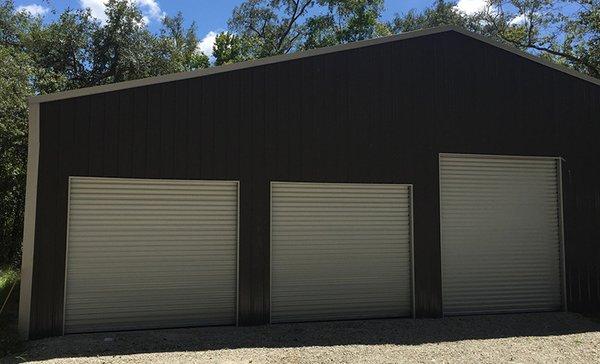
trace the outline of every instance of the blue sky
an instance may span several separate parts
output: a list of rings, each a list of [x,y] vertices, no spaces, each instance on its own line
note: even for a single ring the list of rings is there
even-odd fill
[[[234,7],[242,2],[242,0],[131,0],[139,5],[151,30],[155,31],[160,25],[160,18],[165,15],[173,15],[181,10],[187,22],[196,21],[199,37],[203,41],[198,45],[206,54],[212,47],[214,36],[217,32],[225,30],[227,21],[231,14]],[[51,20],[67,8],[90,8],[93,15],[101,19],[103,15],[103,5],[106,0],[15,0],[15,5],[20,9],[24,9],[36,15],[41,15],[47,20]],[[389,20],[396,13],[402,13],[412,9],[421,9],[431,4],[434,0],[386,0],[384,18]],[[460,9],[467,12],[481,7],[487,0],[458,0]]]

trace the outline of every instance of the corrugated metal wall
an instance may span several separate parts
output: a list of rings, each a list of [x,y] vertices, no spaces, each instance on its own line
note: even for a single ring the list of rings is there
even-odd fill
[[[597,314],[600,309],[600,267],[597,265],[585,265],[587,266],[575,267],[567,270],[567,282],[568,292],[567,296],[569,301],[569,309],[578,312]]]
[[[440,155],[440,174],[442,273],[443,305],[445,314],[461,314],[559,310],[562,304],[561,243],[559,175],[557,159],[497,157],[470,155]]]
[[[567,287],[568,309],[577,312],[598,314],[600,310],[600,258],[593,253],[600,248],[600,229],[590,229],[591,226],[600,227],[600,181],[596,176],[598,156],[588,145],[586,159],[571,158],[563,162],[563,182],[565,204],[567,269]],[[569,224],[570,217],[577,220]]]
[[[73,177],[70,184],[70,192],[65,305],[65,333],[190,326],[235,324],[237,300],[237,261],[238,187],[236,182],[179,181]]]
[[[271,208],[271,322],[279,322],[409,316],[412,311],[411,187],[398,185],[313,183],[272,183]]]

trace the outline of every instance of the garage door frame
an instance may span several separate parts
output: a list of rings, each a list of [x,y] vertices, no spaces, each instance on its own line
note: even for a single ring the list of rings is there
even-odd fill
[[[543,156],[510,155],[492,154],[462,153],[439,153],[438,158],[438,179],[439,189],[438,193],[439,209],[440,237],[441,275],[441,286],[442,292],[444,292],[443,281],[443,263],[444,265],[443,257],[444,245],[442,223],[442,172],[441,161],[443,157],[473,157],[495,159],[509,159],[522,160],[526,159],[551,160],[556,162],[557,166],[558,205],[559,215],[558,219],[559,227],[559,253],[560,263],[559,261],[561,295],[562,301],[562,311],[568,311],[567,300],[566,269],[565,254],[564,211],[564,202],[562,164],[565,160],[561,157]],[[442,299],[442,316],[447,316],[444,312],[444,303]]]
[[[342,184],[350,186],[353,185],[358,186],[363,185],[396,186],[409,188],[410,220],[410,239],[409,244],[411,265],[410,268],[411,276],[410,280],[411,284],[411,317],[416,319],[416,299],[415,291],[414,236],[414,188],[413,184],[374,183],[357,183],[335,182],[323,182],[303,181],[299,182],[295,181],[271,181],[269,187],[269,252],[270,256],[269,263],[269,324],[273,324],[272,319],[272,299],[273,263],[273,196],[273,184]]]
[[[236,326],[239,326],[239,257],[240,249],[239,245],[240,239],[240,180],[199,180],[189,179],[185,180],[179,179],[141,178],[104,177],[84,176],[69,176],[68,180],[67,199],[67,215],[66,230],[65,253],[65,264],[63,286],[62,335],[65,335],[66,321],[67,290],[69,241],[70,212],[71,202],[71,188],[73,179],[99,180],[100,179],[118,181],[118,180],[131,181],[159,181],[178,182],[185,183],[190,181],[208,183],[235,183],[236,187],[236,197],[237,201],[236,212],[236,290],[235,294],[236,298],[236,312],[235,314]]]

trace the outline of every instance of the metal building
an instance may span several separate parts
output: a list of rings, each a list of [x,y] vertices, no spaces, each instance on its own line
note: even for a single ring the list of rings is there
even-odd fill
[[[30,101],[30,136],[19,329],[30,338],[81,332],[212,325],[249,325],[285,322],[385,317],[440,317],[444,315],[565,310],[584,311],[600,308],[600,163],[600,81],[457,28],[444,27],[202,70],[34,97]]]

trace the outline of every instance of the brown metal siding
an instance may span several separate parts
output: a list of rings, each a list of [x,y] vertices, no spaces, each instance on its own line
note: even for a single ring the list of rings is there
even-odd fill
[[[266,324],[269,316],[269,181],[414,183],[415,273],[416,308],[418,317],[438,316],[442,313],[439,239],[438,152],[563,156],[565,160],[565,217],[570,308],[582,310],[598,302],[597,282],[587,278],[587,269],[600,259],[599,201],[600,171],[596,160],[600,155],[596,140],[600,130],[600,91],[599,87],[462,35],[450,32],[197,78],[41,104],[41,142],[33,279],[31,337],[61,334],[66,229],[67,185],[68,175],[88,176],[240,180],[240,266],[239,306],[240,324]]]

